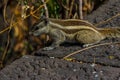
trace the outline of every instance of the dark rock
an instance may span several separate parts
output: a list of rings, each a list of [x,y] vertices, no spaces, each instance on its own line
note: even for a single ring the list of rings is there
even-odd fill
[[[84,63],[69,62],[64,60],[57,59],[53,59],[46,57],[27,56],[23,56],[22,58],[17,60],[10,65],[4,68],[4,69],[0,71],[0,80],[118,80],[120,76],[120,68],[117,68],[108,66],[104,66],[98,65],[100,64],[94,66],[94,64]]]

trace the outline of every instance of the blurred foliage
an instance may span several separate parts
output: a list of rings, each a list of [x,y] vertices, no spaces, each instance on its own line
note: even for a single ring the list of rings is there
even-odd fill
[[[4,43],[1,45],[0,46],[0,54],[1,62],[0,60],[1,65],[0,67],[2,67],[6,64],[8,64],[20,57],[27,54],[31,54],[33,50],[34,51],[46,45],[46,42],[49,42],[50,40],[48,36],[44,34],[37,37],[35,37],[31,35],[28,34],[34,24],[38,21],[40,16],[45,15],[47,14],[45,14],[48,10],[48,15],[50,18],[59,18],[63,19],[72,18],[80,18],[79,0],[2,0],[0,4],[0,8],[1,10],[0,15],[4,16],[3,17],[4,23],[0,23],[3,27],[0,27],[0,36],[2,39],[1,35],[8,36],[4,40],[0,40]],[[83,17],[89,14],[94,10],[98,8],[97,7],[105,1],[106,0],[82,0],[82,9]],[[47,10],[46,12],[45,7],[44,5],[46,1],[46,4]]]

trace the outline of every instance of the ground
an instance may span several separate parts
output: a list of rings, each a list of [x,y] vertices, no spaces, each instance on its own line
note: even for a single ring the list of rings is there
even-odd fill
[[[80,45],[76,44],[64,43],[66,44],[61,45],[60,47],[50,51],[42,51],[41,49],[37,51],[34,52],[32,56],[28,55],[24,56],[21,58],[15,61],[11,64],[7,66],[3,69],[0,72],[0,80],[120,80],[120,44],[117,43],[115,44],[104,45],[88,49],[81,52],[72,56],[69,56],[73,59],[75,59],[75,61],[68,61],[61,59],[65,56],[69,54],[78,50],[83,49]],[[102,5],[96,10],[91,14],[84,18],[95,25],[96,24],[102,21],[104,21],[119,13],[120,11],[120,4],[119,6],[120,0],[109,0]],[[116,26],[120,27],[120,16],[117,16],[117,17],[106,23],[102,24],[96,27],[116,27]],[[120,41],[119,37],[118,39],[107,39],[100,42],[101,43],[116,42],[120,42]]]

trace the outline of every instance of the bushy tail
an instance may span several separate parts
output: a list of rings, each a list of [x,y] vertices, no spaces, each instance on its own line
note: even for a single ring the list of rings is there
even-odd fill
[[[104,35],[105,38],[120,38],[120,28],[118,27],[114,28],[98,28],[99,32]]]

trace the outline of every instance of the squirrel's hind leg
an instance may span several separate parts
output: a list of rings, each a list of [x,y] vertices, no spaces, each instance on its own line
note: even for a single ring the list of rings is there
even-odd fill
[[[90,30],[83,30],[79,31],[76,35],[76,40],[80,43],[84,44],[83,47],[86,47],[97,43],[101,41],[102,39],[103,41],[103,37],[99,32]]]

